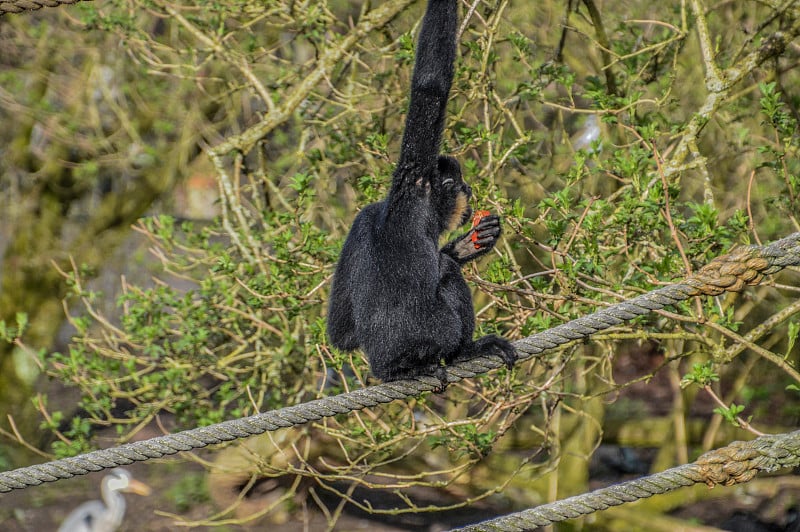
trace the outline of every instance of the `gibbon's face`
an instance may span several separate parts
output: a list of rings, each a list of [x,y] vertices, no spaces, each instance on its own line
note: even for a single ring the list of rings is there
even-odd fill
[[[454,158],[447,156],[439,156],[438,167],[440,179],[439,188],[438,208],[440,219],[443,223],[442,231],[452,231],[468,222],[473,214],[469,203],[472,193],[471,188],[463,181],[459,164]]]

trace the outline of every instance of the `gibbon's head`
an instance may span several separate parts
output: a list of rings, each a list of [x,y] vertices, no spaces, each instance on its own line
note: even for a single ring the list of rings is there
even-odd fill
[[[471,188],[463,181],[459,163],[453,157],[441,155],[438,158],[438,186],[434,186],[434,201],[437,207],[437,212],[441,226],[441,232],[454,230],[468,222],[473,214],[469,203],[472,193]]]

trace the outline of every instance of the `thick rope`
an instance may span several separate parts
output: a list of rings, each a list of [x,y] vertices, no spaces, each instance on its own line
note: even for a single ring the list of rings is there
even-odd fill
[[[92,1],[90,0],[0,0],[0,16],[1,16],[7,13],[20,13],[24,11],[31,11],[38,10],[44,7],[56,7],[65,4],[74,4],[80,1]]]
[[[787,434],[763,436],[749,442],[734,442],[725,447],[705,453],[694,463],[683,465],[642,478],[617,484],[534,508],[461,528],[456,530],[473,532],[498,531],[524,531],[578,517],[644,498],[703,482],[710,487],[717,485],[730,485],[750,481],[758,472],[767,472],[800,465],[800,430]]]
[[[82,455],[0,473],[0,493],[28,487],[118,466],[151,459],[263,433],[418,395],[436,389],[441,383],[434,376],[390,382],[226,422],[87,453]],[[667,286],[608,307],[592,314],[514,342],[522,360],[572,341],[582,339],[623,322],[698,295],[716,295],[726,291],[737,291],[760,282],[765,274],[774,273],[790,265],[800,264],[800,232],[766,246],[750,246],[739,248],[724,256],[720,256],[681,283]],[[449,366],[446,370],[449,382],[456,382],[503,366],[502,360],[496,356],[481,356]]]

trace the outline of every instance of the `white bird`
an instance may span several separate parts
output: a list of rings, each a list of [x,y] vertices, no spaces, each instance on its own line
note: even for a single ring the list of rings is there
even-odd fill
[[[88,501],[77,508],[64,520],[57,532],[112,532],[118,529],[122,522],[126,506],[125,501],[121,493],[128,492],[145,496],[150,494],[151,490],[147,485],[134,479],[126,469],[116,468],[103,478],[101,485],[102,502],[98,500]]]

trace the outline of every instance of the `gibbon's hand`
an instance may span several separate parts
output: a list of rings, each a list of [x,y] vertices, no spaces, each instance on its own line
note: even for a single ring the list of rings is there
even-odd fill
[[[442,248],[442,252],[452,257],[457,262],[462,265],[487,253],[494,247],[501,234],[500,217],[491,213],[490,215],[481,217],[480,221],[465,234],[453,240]]]

